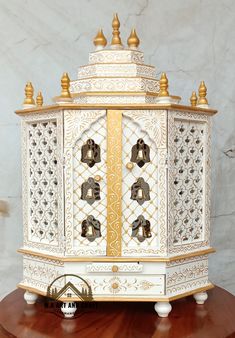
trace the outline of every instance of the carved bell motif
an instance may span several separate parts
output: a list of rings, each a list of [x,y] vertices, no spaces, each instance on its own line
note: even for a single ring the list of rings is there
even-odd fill
[[[143,226],[139,226],[138,228],[137,237],[141,239],[145,238],[145,234]]]
[[[86,163],[90,167],[92,167],[97,163],[101,162],[100,153],[100,147],[92,139],[88,139],[84,145],[82,146],[81,153],[81,162]]]
[[[136,237],[140,242],[142,242],[147,238],[153,237],[152,236],[150,229],[150,223],[148,220],[147,221],[143,215],[140,215],[132,224],[132,237]]]
[[[139,200],[143,200],[144,198],[144,193],[142,188],[139,188],[137,194],[137,199]]]
[[[150,149],[148,145],[143,142],[145,141],[141,138],[137,140],[137,144],[132,147],[131,160],[131,162],[138,163],[136,164],[140,167],[143,167],[145,163],[150,162]]]
[[[94,153],[93,149],[88,149],[85,157],[86,160],[94,160]]]
[[[100,223],[94,216],[90,215],[86,218],[88,219],[83,220],[82,225],[82,231],[81,235],[82,237],[86,237],[91,242],[95,240],[96,238],[101,237],[101,233],[100,229],[101,225]]]
[[[83,183],[82,182],[81,191],[81,199],[87,201],[91,206],[96,200],[100,200],[100,186],[98,182],[94,182],[96,181],[91,177],[89,177],[87,181]]]
[[[137,155],[136,159],[138,160],[136,161],[141,161],[145,159],[144,153],[143,149],[139,149]]]
[[[150,200],[150,191],[148,183],[141,177],[137,179],[137,180],[131,187],[131,199],[134,200],[135,200],[141,205],[146,201]]]
[[[94,227],[90,224],[88,224],[86,233],[86,237],[94,237],[95,235]]]
[[[93,193],[93,189],[92,188],[88,188],[86,196],[86,199],[93,199],[94,198]]]

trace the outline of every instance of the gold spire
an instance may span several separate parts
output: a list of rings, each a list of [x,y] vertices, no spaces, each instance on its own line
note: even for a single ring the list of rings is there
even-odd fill
[[[63,73],[63,75],[61,79],[61,85],[62,89],[60,97],[65,98],[71,98],[71,95],[69,90],[70,84],[70,79],[68,75],[68,73]]]
[[[39,91],[37,97],[36,98],[36,102],[37,106],[41,107],[43,104],[43,97],[41,91]]]
[[[197,104],[197,96],[195,91],[193,91],[190,99],[191,105],[192,106],[196,106]]]
[[[162,97],[169,96],[168,87],[168,77],[167,79],[166,73],[162,73],[161,76],[159,83],[160,81],[160,91],[158,95],[160,97]]]
[[[34,105],[35,103],[33,96],[34,94],[34,90],[33,86],[31,82],[27,82],[26,86],[25,87],[25,95],[24,104],[27,105]]]
[[[95,38],[93,40],[94,45],[98,48],[100,48],[100,49],[105,47],[107,43],[107,41],[103,33],[102,29],[99,29],[97,34]]]
[[[206,97],[207,93],[207,89],[205,85],[204,81],[201,81],[198,92],[199,96],[199,98],[197,104],[198,105],[208,105],[208,102]]]
[[[113,35],[111,45],[114,46],[122,46],[122,42],[121,41],[119,29],[120,27],[120,22],[117,14],[114,14],[113,20],[112,23],[113,30],[112,35]]]
[[[127,41],[129,49],[130,48],[137,49],[139,45],[140,41],[136,33],[136,31],[137,30],[133,29],[132,28],[131,33]]]

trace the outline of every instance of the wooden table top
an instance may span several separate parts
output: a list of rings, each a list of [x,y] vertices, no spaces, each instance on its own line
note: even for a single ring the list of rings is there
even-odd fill
[[[209,298],[204,305],[197,305],[192,296],[171,302],[173,308],[168,318],[159,318],[154,309],[154,303],[148,302],[144,303],[140,302],[129,303],[125,302],[101,302],[93,304],[90,308],[78,308],[78,317],[74,319],[64,319],[57,315],[54,310],[45,308],[45,298],[40,298],[36,305],[27,305],[24,300],[22,290],[15,290],[2,300],[0,304],[0,337],[39,338],[45,338],[54,337],[59,338],[63,337],[70,338],[70,337],[89,338],[95,337],[102,338],[184,338],[231,338],[235,337],[235,297],[226,291],[218,287],[208,291]]]

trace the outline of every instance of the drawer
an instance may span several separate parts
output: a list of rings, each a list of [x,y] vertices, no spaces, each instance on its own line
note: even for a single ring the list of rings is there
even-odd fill
[[[89,273],[139,273],[143,271],[143,265],[136,262],[130,263],[108,263],[110,262],[104,263],[100,263],[96,262],[98,263],[92,263],[87,265],[86,268],[86,272]]]
[[[133,276],[134,275],[121,275],[117,274],[111,276],[98,274],[96,275],[91,274],[89,275],[83,275],[82,277],[90,286],[94,297],[107,296],[156,296],[160,296],[164,295],[165,285],[165,275],[146,275],[142,274]],[[84,286],[83,282],[82,284],[76,283],[76,287],[80,289]]]

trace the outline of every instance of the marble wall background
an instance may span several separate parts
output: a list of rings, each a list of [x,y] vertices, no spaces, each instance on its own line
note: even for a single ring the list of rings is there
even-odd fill
[[[21,182],[20,147],[20,137],[19,118],[14,114],[14,110],[20,107],[23,100],[25,83],[29,80],[33,82],[36,90],[42,89],[46,103],[60,92],[60,78],[63,71],[69,72],[71,78],[75,78],[78,66],[87,63],[89,51],[93,50],[92,39],[101,26],[110,42],[112,13],[118,11],[121,22],[121,34],[124,42],[129,35],[130,29],[135,26],[141,40],[141,49],[145,51],[146,60],[157,67],[158,72],[167,71],[170,83],[170,92],[181,96],[186,103],[193,90],[197,89],[200,80],[205,80],[208,90],[208,96],[211,106],[217,108],[220,112],[214,119],[213,138],[212,195],[211,221],[212,225],[212,245],[216,247],[217,253],[211,257],[210,274],[212,282],[221,286],[235,294],[235,114],[234,82],[235,70],[235,2],[231,0],[180,0],[176,1],[132,0],[79,0],[21,0],[0,1],[0,92],[1,102],[0,125],[0,200],[7,202],[9,211],[0,218],[0,297],[13,289],[21,278],[21,256],[15,253],[22,241]]]

